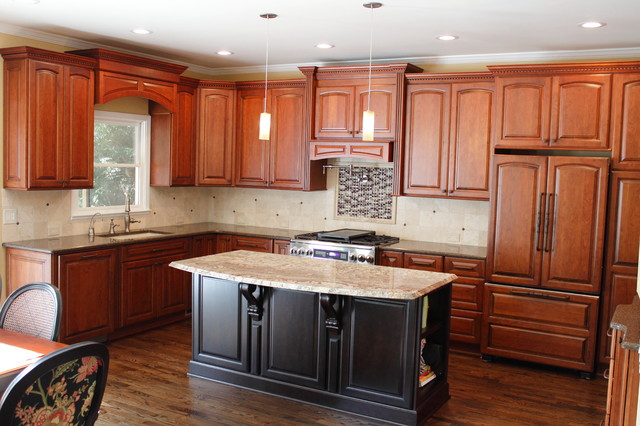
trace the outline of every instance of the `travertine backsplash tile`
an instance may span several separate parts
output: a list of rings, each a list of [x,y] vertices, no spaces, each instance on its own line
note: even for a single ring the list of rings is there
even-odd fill
[[[396,212],[395,223],[382,223],[371,221],[355,221],[336,216],[336,192],[338,175],[337,171],[328,171],[328,190],[311,192],[241,188],[152,188],[150,193],[151,213],[133,215],[143,223],[133,225],[133,229],[173,225],[179,222],[194,223],[207,221],[236,224],[282,228],[306,231],[328,230],[346,227],[372,230],[406,239],[461,243],[468,245],[486,246],[487,242],[489,215],[489,202],[411,197],[396,197]],[[15,208],[18,212],[19,225],[2,225],[2,241],[13,241],[47,237],[53,231],[65,236],[87,233],[88,220],[70,220],[70,191],[20,191],[2,190],[2,209]],[[108,232],[109,218],[101,218],[96,221],[96,233]],[[122,224],[122,217],[117,217],[114,222]]]

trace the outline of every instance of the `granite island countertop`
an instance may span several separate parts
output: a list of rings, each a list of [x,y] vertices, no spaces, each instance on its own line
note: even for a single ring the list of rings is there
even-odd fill
[[[132,240],[116,241],[107,236],[96,235],[93,239],[86,235],[61,236],[8,242],[3,243],[3,247],[8,247],[56,254],[60,254],[84,250],[90,250],[149,241],[192,236],[215,233],[239,235],[266,238],[289,240],[300,234],[310,232],[303,230],[298,230],[207,222],[189,224],[147,228],[146,231],[158,231],[165,234]],[[401,239],[399,242],[388,246],[380,247],[381,250],[403,251],[430,254],[482,259],[486,259],[487,247],[408,240]],[[141,231],[141,229],[133,229],[133,231]]]
[[[371,265],[366,265],[329,260],[246,251],[229,252],[177,261],[172,262],[169,266],[195,274],[261,286],[339,295],[409,300],[421,297],[443,286],[457,278],[454,274],[441,273]]]

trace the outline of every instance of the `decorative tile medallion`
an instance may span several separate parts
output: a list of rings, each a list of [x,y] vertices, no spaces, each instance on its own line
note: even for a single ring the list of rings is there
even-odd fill
[[[371,219],[383,222],[394,222],[395,203],[392,196],[393,174],[393,168],[385,167],[368,167],[354,166],[351,170],[347,168],[340,168],[338,176],[338,185],[336,205],[336,218],[360,220]]]

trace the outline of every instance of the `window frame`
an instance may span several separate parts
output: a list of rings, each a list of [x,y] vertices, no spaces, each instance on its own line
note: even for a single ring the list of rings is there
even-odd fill
[[[136,147],[137,162],[132,164],[122,163],[96,163],[94,158],[93,167],[126,166],[138,168],[135,185],[138,199],[131,201],[131,213],[149,213],[150,160],[151,116],[145,115],[97,110],[94,113],[94,123],[100,123],[135,126],[137,130]],[[71,219],[85,219],[99,212],[102,216],[118,216],[124,214],[124,205],[83,207],[78,206],[80,193],[88,189],[71,190]]]

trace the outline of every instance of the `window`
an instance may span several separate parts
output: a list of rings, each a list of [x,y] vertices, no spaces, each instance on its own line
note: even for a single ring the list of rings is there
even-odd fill
[[[139,212],[148,210],[149,165],[149,146],[150,120],[149,116],[102,111],[95,111],[94,138],[94,187],[90,189],[72,191],[72,217],[83,217],[99,212],[103,214],[123,213],[125,204],[125,193],[130,194],[131,210]]]

